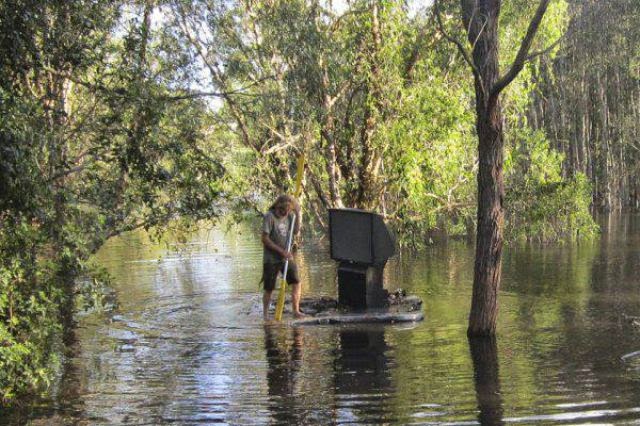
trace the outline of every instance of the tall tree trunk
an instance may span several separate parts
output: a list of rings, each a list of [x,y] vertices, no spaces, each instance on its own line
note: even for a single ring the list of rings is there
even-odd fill
[[[359,172],[359,186],[355,206],[364,209],[375,209],[380,202],[381,189],[379,180],[379,172],[382,159],[382,149],[375,146],[374,137],[379,125],[380,115],[384,108],[382,97],[381,66],[382,59],[380,53],[382,43],[381,32],[381,25],[379,17],[380,8],[377,0],[372,3],[371,16],[371,44],[369,48],[370,62],[370,74],[368,80],[367,96],[369,100],[365,107],[364,122],[360,137],[362,150],[362,154]]]
[[[479,105],[477,109],[478,116],[476,126],[479,140],[478,151],[479,158],[478,187],[477,228],[472,305],[469,319],[469,335],[475,335],[493,334],[495,330],[498,311],[497,297],[501,278],[501,260],[503,241],[503,224],[504,218],[503,203],[504,195],[503,172],[503,144],[502,113],[499,103],[491,109]]]
[[[512,65],[505,75],[500,78],[499,63],[498,28],[501,0],[461,0],[462,17],[464,26],[467,30],[468,40],[473,48],[471,58],[459,42],[458,46],[473,70],[475,84],[476,106],[476,128],[478,136],[478,153],[479,157],[477,227],[476,247],[472,303],[469,317],[468,336],[490,336],[495,334],[498,309],[497,299],[501,277],[501,261],[503,241],[503,222],[504,218],[503,205],[504,194],[503,173],[503,118],[499,97],[501,93],[521,71],[527,59],[531,45],[548,6],[549,0],[541,0]]]
[[[500,10],[500,0],[478,1],[462,0],[465,26],[468,30],[469,42],[474,46],[473,51],[476,103],[476,129],[478,137],[478,157],[479,161],[478,180],[477,232],[472,303],[469,319],[468,335],[491,335],[495,333],[498,310],[497,298],[501,276],[501,258],[503,242],[503,200],[504,196],[503,175],[503,136],[501,107],[497,97],[491,98],[490,91],[495,85],[499,77],[498,38],[498,22]]]
[[[329,181],[329,190],[331,202],[331,207],[343,207],[343,204],[338,183],[340,180],[340,171],[337,162],[337,158],[335,132],[335,117],[333,109],[333,104],[335,100],[331,98],[329,92],[330,88],[329,75],[329,71],[322,59],[320,65],[322,72],[322,104],[324,112],[321,131],[321,136],[326,142],[325,152],[326,158],[326,170]]]

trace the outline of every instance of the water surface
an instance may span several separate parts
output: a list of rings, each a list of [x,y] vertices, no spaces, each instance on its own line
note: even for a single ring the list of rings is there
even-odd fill
[[[253,227],[206,231],[194,236],[185,250],[176,251],[165,245],[153,245],[140,233],[111,240],[97,255],[113,276],[118,305],[114,311],[79,315],[78,342],[50,396],[26,414],[33,424],[376,424],[615,424],[640,424],[640,328],[628,317],[640,316],[640,216],[622,216],[602,220],[602,238],[590,243],[505,248],[498,335],[495,340],[467,341],[466,329],[472,282],[473,248],[461,242],[437,246],[414,255],[395,256],[386,267],[387,289],[402,288],[423,298],[426,320],[414,325],[265,327],[262,322],[258,285],[262,250]],[[336,295],[335,265],[322,244],[306,244],[301,254],[300,267],[305,295]]]

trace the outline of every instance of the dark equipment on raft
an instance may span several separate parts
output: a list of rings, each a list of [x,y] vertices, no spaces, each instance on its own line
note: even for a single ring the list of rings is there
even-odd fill
[[[355,310],[382,308],[388,304],[387,295],[383,288],[383,276],[384,268],[388,259],[395,254],[395,242],[384,223],[382,216],[372,212],[356,209],[329,209],[330,244],[331,258],[339,262],[338,271],[338,301],[339,305]]]

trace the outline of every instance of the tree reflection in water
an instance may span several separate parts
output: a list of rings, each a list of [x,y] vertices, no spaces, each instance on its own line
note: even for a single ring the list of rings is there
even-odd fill
[[[481,425],[500,425],[504,424],[503,419],[504,410],[500,388],[498,355],[497,350],[497,342],[495,337],[480,337],[472,338],[468,338],[474,371],[474,380],[476,395],[479,411],[479,420]]]

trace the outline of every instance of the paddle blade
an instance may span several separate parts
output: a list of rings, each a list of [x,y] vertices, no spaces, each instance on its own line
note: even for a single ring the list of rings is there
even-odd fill
[[[276,306],[274,319],[277,321],[281,321],[283,312],[287,287],[287,283],[285,279],[282,278]]]

